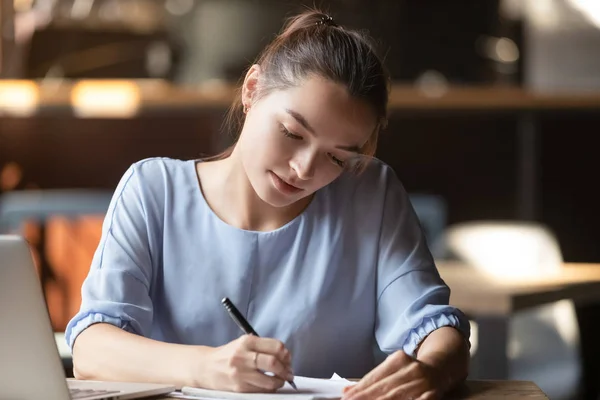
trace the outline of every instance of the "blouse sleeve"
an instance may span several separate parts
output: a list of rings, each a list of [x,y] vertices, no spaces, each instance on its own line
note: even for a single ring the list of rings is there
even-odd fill
[[[147,336],[150,330],[153,316],[153,307],[149,293],[152,271],[152,260],[147,222],[147,205],[145,201],[138,169],[139,165],[134,164],[126,172],[117,186],[103,223],[102,235],[88,274],[82,286],[82,303],[79,311],[68,324],[66,330],[66,341],[71,348],[78,335],[89,326],[96,323],[108,323],[130,332]]]
[[[449,305],[450,289],[440,277],[428,248],[417,217],[411,205],[407,194],[393,171],[389,167],[381,177],[380,187],[385,188],[385,195],[382,202],[383,212],[381,226],[377,272],[377,304],[376,339],[382,351],[389,353],[402,349],[406,353],[414,357],[419,345],[429,334],[440,327],[449,326],[458,329],[468,342],[470,331],[469,321],[461,311]]]

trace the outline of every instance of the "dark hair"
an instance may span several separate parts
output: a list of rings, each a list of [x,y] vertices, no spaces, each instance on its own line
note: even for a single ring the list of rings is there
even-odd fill
[[[304,79],[312,75],[319,76],[344,85],[352,96],[365,102],[373,109],[378,121],[376,128],[361,150],[362,155],[374,156],[379,131],[387,125],[387,108],[389,89],[389,78],[381,60],[376,53],[374,45],[368,35],[358,31],[346,29],[336,24],[331,16],[318,10],[308,10],[288,20],[282,31],[261,53],[255,63],[261,67],[261,78],[254,101],[275,91],[298,86]],[[236,98],[229,110],[224,123],[224,130],[239,136],[244,122],[244,115],[241,97],[241,88],[239,88]],[[224,158],[230,155],[233,147],[230,148],[215,158]],[[359,162],[358,169],[363,169],[364,163]]]

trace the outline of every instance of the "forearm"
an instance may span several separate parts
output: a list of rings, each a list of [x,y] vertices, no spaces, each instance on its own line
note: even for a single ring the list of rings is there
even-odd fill
[[[470,356],[469,349],[467,342],[461,333],[457,330],[451,327],[443,327],[431,333],[420,345],[417,355],[417,359],[422,362],[437,369],[440,373],[444,391],[450,390],[459,383],[465,380],[468,374]]]
[[[111,325],[102,323],[90,326],[77,337],[73,349],[74,376],[79,379],[148,382],[173,384],[179,387],[192,384],[197,380],[196,372],[201,373],[201,371],[193,371],[189,360],[193,357],[200,359],[213,349],[209,347],[180,345],[160,342],[130,333]]]

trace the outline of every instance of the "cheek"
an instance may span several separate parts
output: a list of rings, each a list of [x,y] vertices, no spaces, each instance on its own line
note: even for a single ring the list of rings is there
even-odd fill
[[[253,156],[256,157],[260,156],[263,159],[269,162],[281,162],[285,163],[292,159],[301,148],[297,142],[284,136],[277,127],[266,127],[261,129],[253,136],[251,145],[254,150]]]
[[[252,163],[258,162],[266,157],[273,158],[269,156],[273,153],[273,141],[271,138],[272,134],[269,134],[269,130],[264,128],[265,125],[260,123],[260,121],[248,121],[244,130],[243,135],[240,139],[244,155],[247,161],[252,161]]]

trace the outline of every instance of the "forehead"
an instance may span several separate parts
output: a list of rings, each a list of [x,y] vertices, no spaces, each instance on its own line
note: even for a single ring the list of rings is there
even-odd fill
[[[311,77],[303,81],[299,86],[274,93],[274,101],[278,108],[282,110],[289,109],[301,114],[315,131],[316,135],[327,135],[339,142],[363,144],[373,132],[376,126],[376,117],[374,111],[365,101],[352,97],[343,85],[329,80],[317,77]]]

